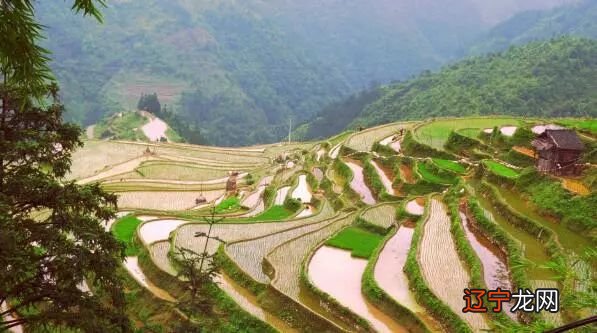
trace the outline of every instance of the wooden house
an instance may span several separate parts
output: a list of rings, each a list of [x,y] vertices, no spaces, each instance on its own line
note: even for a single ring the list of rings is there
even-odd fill
[[[555,175],[562,176],[579,175],[582,170],[582,167],[579,162],[585,147],[575,131],[566,129],[547,129],[533,140],[532,144],[535,149],[536,166],[538,171]]]

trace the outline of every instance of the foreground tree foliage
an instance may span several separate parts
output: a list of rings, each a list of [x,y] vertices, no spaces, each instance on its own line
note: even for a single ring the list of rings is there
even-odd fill
[[[24,0],[0,1],[0,256],[0,331],[23,324],[29,330],[75,329],[86,332],[130,332],[132,327],[124,311],[125,301],[121,283],[115,269],[124,257],[124,246],[105,231],[100,222],[114,217],[116,197],[103,191],[98,185],[80,186],[73,182],[63,182],[62,178],[69,172],[72,151],[83,144],[80,140],[81,131],[76,125],[62,123],[64,109],[57,96],[58,88],[52,82],[48,62],[48,51],[38,45],[42,28],[35,20],[33,1]],[[71,7],[75,11],[101,19],[96,4],[104,5],[102,0],[75,0]],[[93,293],[86,288],[88,284],[94,287]]]

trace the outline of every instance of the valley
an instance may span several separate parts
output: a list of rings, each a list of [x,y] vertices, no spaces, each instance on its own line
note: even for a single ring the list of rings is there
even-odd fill
[[[179,143],[86,139],[84,147],[74,152],[71,179],[83,183],[96,183],[118,196],[119,217],[106,228],[126,244],[127,257],[122,272],[137,285],[126,291],[132,319],[144,315],[140,328],[156,325],[169,332],[175,322],[188,319],[205,322],[214,332],[222,329],[217,323],[204,321],[199,312],[188,311],[183,305],[188,296],[188,282],[180,274],[183,249],[206,254],[220,265],[210,295],[222,318],[234,317],[232,325],[252,325],[249,331],[268,332],[479,332],[485,329],[516,331],[522,327],[552,327],[584,317],[596,311],[581,302],[597,297],[589,286],[594,280],[596,259],[587,255],[597,242],[595,207],[596,172],[594,119],[489,117],[431,119],[418,122],[399,122],[345,133],[323,140],[227,148]],[[506,289],[533,288],[540,285],[558,287],[562,299],[558,315],[515,313],[462,313],[464,288]],[[566,177],[535,172],[534,158],[519,152],[521,146],[532,151],[535,125],[557,124],[562,128],[575,128],[584,145],[580,173]],[[588,189],[589,193],[570,192],[563,179],[572,179]],[[144,309],[146,298],[160,307]],[[211,226],[208,222],[212,215],[221,221]],[[569,202],[586,209],[578,211]]]

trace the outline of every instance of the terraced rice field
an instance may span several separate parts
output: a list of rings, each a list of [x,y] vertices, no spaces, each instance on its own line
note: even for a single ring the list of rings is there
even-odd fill
[[[303,209],[296,215],[296,218],[301,218],[310,216],[314,214],[316,210],[316,209],[313,205],[307,204],[309,205],[305,205]]]
[[[448,138],[452,130],[456,130],[466,128],[475,128],[482,129],[489,128],[491,129],[495,126],[516,125],[520,125],[520,119],[516,118],[500,117],[492,117],[490,118],[469,118],[436,120],[425,124],[417,128],[414,133],[417,141],[428,145],[434,148],[442,150],[444,145]]]
[[[331,149],[329,153],[329,157],[332,159],[336,159],[338,156],[340,149],[342,145],[342,143],[339,143]]]
[[[461,211],[459,215],[466,237],[482,264],[484,281],[488,289],[495,290],[499,287],[503,290],[514,290],[510,278],[510,274],[506,260],[506,256],[499,247],[492,243],[488,238],[474,230],[470,220],[465,213]],[[516,320],[516,315],[509,311],[504,312],[513,319]],[[508,309],[515,304],[507,303],[502,304]]]
[[[175,302],[175,299],[167,292],[160,288],[156,286],[150,281],[149,281],[145,275],[142,271],[138,263],[138,257],[127,257],[124,262],[124,266],[132,277],[142,286],[151,292],[152,294],[161,299],[170,302]]]
[[[414,177],[413,176],[413,172],[411,167],[405,164],[401,164],[399,168],[400,170],[400,179],[404,181],[405,183],[412,184],[416,183],[416,181]]]
[[[276,233],[266,235],[259,238],[233,243],[226,246],[226,252],[237,264],[241,268],[255,280],[262,283],[268,283],[270,280],[263,270],[263,260],[267,254],[280,245],[290,240],[321,228],[335,221],[332,210],[328,208],[326,211],[314,216],[302,220],[302,225]]]
[[[541,317],[548,322],[557,327],[563,325],[563,320],[560,313],[552,313],[544,311],[541,311]],[[548,289],[553,289],[558,288],[557,282],[550,280],[531,280],[530,283],[532,288],[535,289],[541,288]]]
[[[284,186],[286,187],[279,188],[277,191],[276,196],[274,201],[274,205],[283,205],[286,198],[291,187],[289,186]]]
[[[312,169],[312,173],[314,177],[315,177],[318,182],[320,182],[322,181],[324,177],[324,173],[323,172],[320,168],[315,167]]]
[[[509,167],[497,162],[490,160],[484,160],[483,162],[486,167],[496,174],[507,178],[514,179],[518,178],[519,177],[519,173],[515,170]]]
[[[382,145],[387,146],[388,146],[397,152],[400,152],[401,148],[401,144],[397,134],[393,134],[384,139],[378,142]]]
[[[394,123],[392,124],[384,125],[364,130],[354,134],[349,137],[346,141],[345,145],[349,148],[358,151],[371,151],[373,144],[397,132],[401,129],[405,129],[409,128],[414,124],[410,123]]]
[[[460,260],[450,231],[450,220],[442,203],[437,199],[432,199],[429,217],[425,223],[424,230],[419,249],[418,259],[422,273],[429,287],[438,298],[448,305],[453,311],[466,321],[474,330],[488,329],[485,319],[480,313],[462,313],[463,303],[463,290],[470,287],[469,283],[470,277],[467,272],[466,268]]]
[[[569,191],[576,194],[583,195],[587,195],[592,194],[590,190],[585,184],[578,180],[574,179],[566,178],[562,178],[562,186]]]
[[[387,193],[391,195],[396,195],[395,191],[392,186],[392,180],[379,164],[375,161],[372,160],[371,163],[376,170],[377,173]]]
[[[179,226],[185,223],[185,221],[179,220],[162,220],[164,219],[147,222],[143,223],[137,232],[142,241],[148,244],[159,241],[167,240],[171,232],[175,230]]]
[[[309,186],[307,182],[307,176],[303,174],[299,176],[298,180],[298,184],[294,191],[292,193],[292,198],[297,199],[303,203],[310,203],[312,199],[312,195]]]
[[[274,222],[248,223],[234,224],[230,223],[214,225],[212,229],[212,236],[216,236],[229,243],[244,240],[262,237],[267,235],[300,226],[305,225],[305,219],[299,219],[286,222]],[[200,232],[207,233],[209,226],[203,223],[189,223],[181,226],[176,230],[174,244],[177,247],[187,248],[196,251],[202,251],[205,244],[205,238],[198,238],[194,237],[195,233]],[[219,244],[216,240],[208,242],[208,252],[215,253]],[[322,208],[322,212],[310,218],[324,218],[325,211]]]
[[[283,293],[301,303],[300,296],[300,272],[302,264],[305,259],[313,250],[319,244],[344,227],[352,223],[354,215],[344,215],[335,219],[333,223],[315,231],[290,240],[277,247],[265,257],[275,270],[275,276],[272,282],[273,286]]]
[[[350,187],[358,194],[361,196],[361,200],[368,205],[372,205],[376,203],[375,199],[372,192],[366,184],[364,179],[363,168],[359,165],[354,162],[350,161],[345,161],[346,165],[350,168],[353,174],[353,177],[350,183]]]
[[[389,239],[380,253],[375,267],[374,274],[375,279],[379,285],[384,290],[399,303],[408,308],[415,313],[424,314],[425,310],[418,304],[413,294],[409,289],[409,281],[407,275],[403,271],[411,244],[414,231],[412,227],[401,226],[394,235]]]
[[[391,204],[383,204],[376,206],[372,207],[364,211],[361,217],[370,223],[381,227],[387,229],[396,223],[395,215],[396,213],[396,207]]]
[[[168,240],[164,240],[153,243],[149,248],[150,255],[152,260],[157,267],[161,270],[175,277],[177,273],[173,267],[168,256],[171,246],[170,242]]]
[[[424,214],[424,209],[425,199],[421,197],[419,197],[406,203],[405,208],[406,212],[412,215],[420,216]]]
[[[214,201],[224,193],[224,190],[213,190],[211,191],[187,191],[183,192],[173,191],[148,191],[126,192],[118,193],[118,207],[124,209],[137,209],[139,208],[155,210],[183,210],[190,209],[196,206],[195,200],[202,194],[208,202]]]
[[[120,178],[131,179],[143,178],[152,179],[177,180],[190,180],[201,181],[226,178],[229,176],[229,172],[233,170],[238,172],[238,168],[227,168],[196,165],[185,163],[149,162],[151,163],[145,163],[132,172],[125,174]]]
[[[262,309],[259,304],[257,297],[247,290],[242,287],[227,275],[223,274],[216,277],[215,281],[222,290],[236,302],[239,306],[252,315],[269,324],[280,332],[290,332],[288,333],[298,332],[297,330],[291,327],[285,322],[272,314]]]
[[[513,136],[517,129],[517,127],[515,126],[505,126],[500,128],[500,132],[502,135],[510,137]]]
[[[309,263],[308,272],[311,283],[340,302],[358,315],[370,322],[373,328],[378,332],[396,333],[407,332],[409,331],[367,301],[361,293],[361,278],[367,265],[367,260],[355,258],[351,257],[350,252],[326,246],[323,246],[316,251]]]

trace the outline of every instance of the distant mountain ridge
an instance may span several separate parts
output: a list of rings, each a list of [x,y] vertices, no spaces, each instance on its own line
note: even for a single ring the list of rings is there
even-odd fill
[[[305,121],[326,106],[368,86],[372,82],[387,82],[408,77],[426,69],[435,69],[459,56],[459,52],[483,30],[521,10],[549,8],[564,0],[533,0],[522,3],[512,0],[493,2],[474,0],[406,0],[402,1],[384,0],[303,0],[246,1],[226,0],[215,1],[161,0],[131,1],[107,1],[103,26],[73,14],[58,2],[42,1],[37,4],[37,15],[48,28],[45,46],[53,51],[53,69],[61,85],[68,118],[84,125],[95,123],[105,115],[131,109],[142,93],[158,93],[161,102],[180,115],[191,128],[198,128],[211,144],[240,145],[275,141],[286,133],[288,120]]]
[[[469,51],[474,54],[481,54],[503,50],[512,45],[520,45],[531,41],[551,38],[564,35],[569,35],[597,39],[597,0],[583,0],[568,5],[544,11],[533,10],[520,13],[494,27],[487,32],[478,37]]]
[[[446,67],[436,73],[426,72],[416,78],[379,88],[379,97],[354,112],[351,120],[343,119],[346,128],[366,127],[399,120],[447,116],[487,115],[496,114],[544,117],[557,117],[572,116],[597,117],[597,41],[573,37],[562,37],[553,40],[533,42],[522,46],[513,47],[502,53],[470,58]],[[299,132],[307,138],[320,137],[321,133],[309,129],[338,118],[337,109],[328,108],[317,116],[313,122],[304,124]]]

